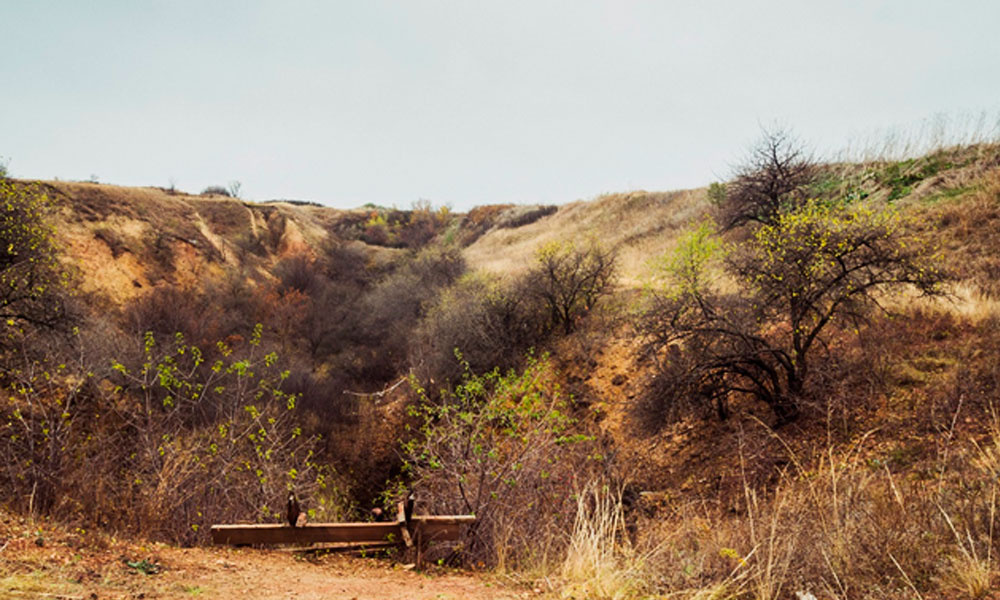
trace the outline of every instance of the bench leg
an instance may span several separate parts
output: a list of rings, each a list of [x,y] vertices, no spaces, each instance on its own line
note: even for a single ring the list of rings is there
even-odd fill
[[[416,567],[419,571],[423,568],[425,548],[425,540],[421,528],[417,527],[415,533],[416,561]]]

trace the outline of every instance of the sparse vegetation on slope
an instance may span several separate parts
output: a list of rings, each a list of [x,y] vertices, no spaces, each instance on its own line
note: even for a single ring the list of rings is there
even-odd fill
[[[809,163],[808,176],[719,238],[705,222],[738,195],[736,181],[690,192],[617,194],[553,209],[494,207],[463,216],[430,208],[345,211],[87,184],[37,184],[53,200],[62,262],[81,272],[76,333],[29,329],[3,352],[3,503],[22,513],[186,543],[203,542],[205,525],[220,519],[271,520],[289,485],[320,518],[366,518],[373,503],[391,502],[413,485],[421,511],[476,512],[481,521],[459,547],[434,549],[440,559],[493,566],[558,595],[618,598],[664,595],[774,599],[798,592],[833,598],[986,596],[995,582],[999,545],[994,532],[1000,339],[996,224],[1000,214],[998,145],[981,144],[858,164]],[[671,277],[642,293],[666,254]],[[684,406],[707,406],[728,419],[704,419]],[[643,353],[641,333],[656,330],[661,338]],[[642,330],[631,317],[643,310],[655,327]],[[86,494],[67,491],[87,479]],[[937,266],[955,278],[944,286]]]

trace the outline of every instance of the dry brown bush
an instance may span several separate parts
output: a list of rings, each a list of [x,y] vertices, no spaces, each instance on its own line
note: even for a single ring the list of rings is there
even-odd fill
[[[324,283],[322,275],[314,260],[302,254],[281,259],[274,267],[272,273],[279,280],[278,291],[282,293],[294,290],[312,296],[316,295]]]
[[[816,178],[817,164],[804,147],[789,131],[780,129],[768,130],[764,129],[761,138],[749,151],[741,163],[735,167],[732,181],[725,185],[724,192],[717,193],[716,209],[719,223],[726,230],[753,223],[770,224],[779,212],[789,207],[793,207],[805,199],[805,188]]]
[[[7,369],[8,392],[2,407],[0,454],[6,458],[0,477],[7,482],[2,500],[17,506],[92,525],[182,543],[204,541],[208,524],[238,520],[278,520],[288,486],[292,486],[319,515],[336,495],[329,472],[316,462],[317,441],[302,431],[298,398],[281,390],[285,377],[275,357],[260,345],[260,327],[240,347],[218,346],[218,360],[209,361],[203,351],[180,340],[162,343],[147,333],[137,358],[115,362],[112,371],[87,362],[91,354],[81,349],[75,361],[64,360],[56,368],[54,357],[36,361],[22,360],[22,366]]]
[[[366,339],[358,341],[370,351],[362,369],[361,378],[370,381],[387,382],[406,368],[411,336],[425,309],[433,303],[438,293],[457,279],[465,270],[464,260],[457,249],[430,248],[410,257],[370,289],[361,302],[363,331]]]
[[[428,310],[414,334],[410,352],[410,365],[417,377],[433,390],[457,382],[463,372],[463,361],[473,373],[481,373],[497,368],[505,370],[516,365],[527,350],[544,339],[548,317],[544,307],[524,290],[524,282],[509,283],[484,276],[471,275],[465,277],[446,289]]]
[[[525,291],[533,295],[547,307],[549,314],[550,328],[561,328],[565,334],[571,333],[582,319],[605,297],[612,291],[617,275],[616,254],[593,240],[586,244],[578,244],[570,242],[554,242],[541,247],[536,254],[536,265],[527,273]]]
[[[193,289],[164,284],[153,288],[143,295],[138,297],[123,308],[123,323],[125,330],[139,337],[148,330],[161,337],[169,337],[178,332],[183,334],[187,339],[200,341],[216,332],[211,331],[209,305],[204,295]]]

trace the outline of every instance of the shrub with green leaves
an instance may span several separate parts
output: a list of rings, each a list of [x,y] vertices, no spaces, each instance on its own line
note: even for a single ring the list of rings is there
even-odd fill
[[[501,374],[498,369],[479,377],[468,371],[461,385],[439,402],[432,402],[418,385],[414,383],[420,401],[411,408],[411,414],[419,423],[412,438],[403,445],[405,469],[419,502],[432,514],[475,514],[478,519],[465,540],[464,558],[502,567],[529,564],[566,543],[566,534],[572,524],[575,507],[574,495],[587,481],[589,437],[575,432],[573,419],[566,413],[570,399],[561,391],[548,358],[529,357],[524,371]]]
[[[27,327],[51,328],[63,322],[66,315],[64,299],[70,275],[58,262],[53,229],[45,218],[50,208],[50,200],[36,186],[0,178],[0,317],[7,341]]]
[[[277,354],[261,350],[262,325],[257,325],[248,341],[238,350],[220,342],[217,349],[218,359],[208,362],[202,350],[186,343],[180,334],[171,342],[162,345],[148,332],[143,340],[143,364],[131,369],[115,361],[114,413],[120,423],[119,447],[131,450],[121,457],[122,484],[137,505],[134,527],[159,537],[182,541],[196,541],[200,528],[212,523],[240,520],[274,521],[280,519],[288,489],[293,488],[311,509],[321,509],[326,474],[314,460],[318,441],[303,434],[297,414],[298,397],[282,392],[281,385],[289,373],[279,367]]]
[[[914,235],[899,212],[870,205],[809,201],[800,206],[774,214],[769,222],[757,226],[748,240],[724,249],[704,225],[687,236],[674,257],[664,262],[667,285],[654,293],[641,321],[647,352],[659,359],[660,371],[646,404],[657,409],[650,416],[665,415],[670,404],[686,401],[713,407],[721,418],[727,417],[730,397],[739,394],[755,397],[770,407],[780,425],[794,418],[800,410],[817,351],[825,346],[827,335],[843,323],[854,329],[865,323],[886,293],[909,287],[924,295],[941,294],[944,277],[927,242]],[[713,285],[704,273],[710,260],[724,258],[724,268],[739,289],[730,292]]]
[[[81,364],[80,340],[76,334],[55,349],[51,349],[42,356],[23,348],[0,357],[0,370],[3,374],[0,385],[0,501],[14,508],[43,513],[52,509],[65,491],[67,478],[82,465],[74,446],[85,434],[87,414],[93,412],[93,374]]]

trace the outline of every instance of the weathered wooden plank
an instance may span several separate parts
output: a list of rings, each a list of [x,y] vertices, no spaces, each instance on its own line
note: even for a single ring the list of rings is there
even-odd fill
[[[211,536],[214,544],[246,545],[253,544],[359,543],[402,542],[408,546],[414,543],[405,521],[391,522],[311,523],[299,528],[278,524],[215,525],[211,527]],[[411,527],[424,540],[456,540],[460,538],[461,527],[474,522],[476,517],[468,515],[451,516],[412,516]]]
[[[298,544],[321,543],[371,543],[399,541],[407,542],[410,535],[405,522],[353,523],[311,523],[299,528],[278,524],[215,525],[211,528],[212,543],[237,545],[254,544]],[[411,522],[415,530],[421,532],[421,537],[426,540],[459,540],[462,525],[473,523],[476,517],[465,515],[453,516],[413,516]]]
[[[275,551],[286,553],[314,553],[337,552],[360,552],[382,550],[399,547],[398,541],[390,542],[369,542],[347,543],[318,543],[306,546],[285,546],[275,549]]]
[[[425,541],[434,540],[458,540],[460,537],[462,524],[458,523],[433,523],[423,522],[425,523],[416,522],[416,530]]]
[[[434,524],[470,524],[476,522],[476,517],[472,515],[421,515],[412,517],[413,523]]]
[[[300,528],[277,524],[219,525],[211,526],[212,543],[237,545],[256,544],[301,544],[331,542],[380,542],[400,539],[400,529],[397,523],[390,522],[374,522],[370,523],[312,523]]]

